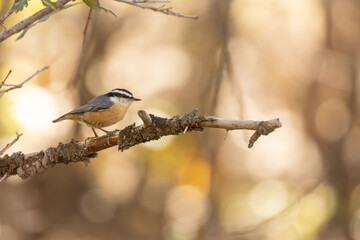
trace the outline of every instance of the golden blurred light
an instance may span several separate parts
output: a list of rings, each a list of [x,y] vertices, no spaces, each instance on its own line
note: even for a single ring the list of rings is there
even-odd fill
[[[316,42],[320,40],[323,36],[323,27],[324,23],[323,16],[323,11],[318,1],[306,0],[299,1],[279,0],[247,0],[243,1],[233,1],[232,14],[235,19],[235,26],[240,29],[239,33],[248,37],[252,37],[257,42],[261,41],[262,44],[270,44],[277,47],[276,49],[283,49],[283,43],[293,44],[299,41],[303,43],[297,47],[300,49],[307,49],[303,52],[310,52],[307,48],[313,49]],[[276,51],[280,54],[292,53],[298,49],[291,51]],[[278,41],[266,41],[276,34]],[[260,29],[259,26],[264,24],[268,27],[265,29]],[[307,34],[300,34],[305,32]]]
[[[273,239],[280,240],[297,240],[304,239],[301,235],[297,228],[291,225],[290,226],[288,222],[281,222],[283,223],[271,224],[271,227],[267,228],[266,234],[266,238],[264,239],[271,240],[275,240]]]
[[[110,49],[107,59],[103,63],[103,83],[106,89],[111,89],[115,86],[129,89],[135,92],[143,98],[151,96],[166,89],[179,87],[188,77],[190,70],[190,64],[187,54],[181,49],[174,46],[158,45],[147,46],[148,42],[143,42],[146,46],[141,45],[129,47],[128,44],[133,45],[135,43],[119,44],[117,38],[107,47]]]
[[[220,213],[220,221],[223,226],[227,231],[232,232],[237,232],[247,228],[247,227],[256,225],[259,221],[259,218],[254,215],[253,211],[251,211],[250,203],[249,198],[250,198],[249,194],[245,191],[241,191],[241,192],[234,194],[229,197],[221,204]]]
[[[346,162],[349,166],[350,167],[353,165],[359,165],[360,163],[360,149],[359,145],[360,141],[360,128],[356,127],[355,127],[350,130],[350,131],[346,137],[343,148],[343,153],[345,154],[345,158],[344,158]]]
[[[356,240],[360,240],[360,209],[359,209],[355,211],[352,217],[350,227],[350,233],[352,237],[352,239]]]
[[[82,196],[80,203],[80,209],[83,216],[89,221],[97,223],[106,222],[112,219],[115,213],[116,209],[116,205],[111,197],[106,191],[99,189],[91,189]]]
[[[324,101],[318,108],[316,112],[315,119],[315,123],[316,129],[320,136],[326,140],[331,141],[336,141],[343,137],[349,128],[351,119],[350,114],[348,107],[343,100],[336,98],[337,99],[332,99]]]
[[[32,85],[28,85],[20,90],[22,91],[13,95],[14,107],[14,114],[16,118],[16,121],[18,121],[26,132],[47,132],[52,125],[52,117],[55,116],[56,110],[56,105],[54,100],[51,94],[45,89],[37,86]]]
[[[198,230],[202,223],[206,220],[208,213],[208,208],[206,196],[196,188],[192,186],[183,185],[175,188],[170,192],[167,200],[165,209],[170,221],[171,233],[173,235],[176,237],[190,239],[195,236]]]
[[[271,217],[277,214],[281,211],[287,206],[288,202],[288,191],[286,185],[282,181],[276,180],[265,180],[267,181],[262,181],[255,186],[251,193],[250,198],[250,204],[251,208],[255,214],[259,217],[263,219]]]
[[[194,160],[190,161],[180,170],[179,175],[179,183],[183,185],[190,185],[198,188],[204,195],[208,194],[210,183],[209,181],[210,177],[210,167],[208,162],[204,159],[199,158]]]
[[[139,181],[139,171],[137,167],[134,162],[128,159],[116,157],[115,154],[111,156],[113,157],[108,157],[101,166],[100,165],[96,174],[98,175],[97,180],[100,187],[108,194],[113,197],[114,201],[121,203],[124,203],[130,200],[135,192]]]
[[[314,235],[319,229],[321,225],[325,224],[329,217],[332,215],[335,208],[335,195],[332,189],[328,186],[320,186],[316,191],[309,194],[304,198],[296,204],[296,208],[297,214],[296,213],[294,224],[298,230],[305,238]]]

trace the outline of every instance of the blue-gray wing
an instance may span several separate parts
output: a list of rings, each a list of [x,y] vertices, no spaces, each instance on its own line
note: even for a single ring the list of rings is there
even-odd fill
[[[113,103],[109,98],[109,97],[105,95],[101,95],[97,97],[88,102],[81,105],[77,107],[73,110],[69,113],[71,114],[80,113],[90,112],[94,112],[104,110],[110,108],[113,104]]]

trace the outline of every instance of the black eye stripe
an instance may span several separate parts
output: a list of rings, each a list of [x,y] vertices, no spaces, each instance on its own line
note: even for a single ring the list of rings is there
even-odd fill
[[[109,97],[116,97],[120,98],[120,97],[124,98],[133,99],[133,97],[131,96],[125,95],[127,94],[123,94],[116,92],[111,92],[107,94]]]

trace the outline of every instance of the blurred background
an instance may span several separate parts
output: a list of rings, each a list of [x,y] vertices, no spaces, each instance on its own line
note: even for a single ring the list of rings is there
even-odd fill
[[[267,120],[279,117],[284,126],[268,136],[260,138],[251,150],[246,147],[252,131],[228,131],[207,128],[204,132],[167,137],[120,152],[113,148],[102,151],[87,167],[83,164],[59,165],[25,182],[15,176],[0,184],[0,240],[112,239],[117,240],[163,240],[302,239],[360,239],[360,153],[359,84],[360,2],[355,0],[239,0],[227,1],[205,0],[172,0],[173,10],[181,13],[199,15],[198,20],[173,17],[108,0],[100,1],[101,5],[113,11],[117,16],[97,11],[91,21],[86,44],[83,51],[83,34],[89,9],[83,3],[57,13],[48,20],[35,26],[19,41],[16,35],[0,43],[0,80],[4,79],[9,70],[13,71],[6,83],[20,83],[45,65],[51,66],[19,89],[5,94],[0,100],[0,148],[13,139],[17,131],[25,134],[7,153],[18,151],[29,153],[68,142],[73,138],[81,141],[93,134],[90,128],[68,121],[52,124],[52,120],[96,96],[117,88],[126,88],[143,101],[132,104],[124,120],[108,129],[123,128],[131,123],[142,124],[136,112],[141,109],[165,117],[186,113],[198,108],[200,114],[232,119]],[[3,25],[9,27],[43,8],[41,1],[33,0],[25,10],[9,17]],[[0,16],[8,10],[12,1],[0,0]]]

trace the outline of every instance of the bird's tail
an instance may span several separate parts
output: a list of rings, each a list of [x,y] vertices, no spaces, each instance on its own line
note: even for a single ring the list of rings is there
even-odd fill
[[[70,118],[70,115],[68,114],[66,114],[52,121],[54,123],[65,120]]]

